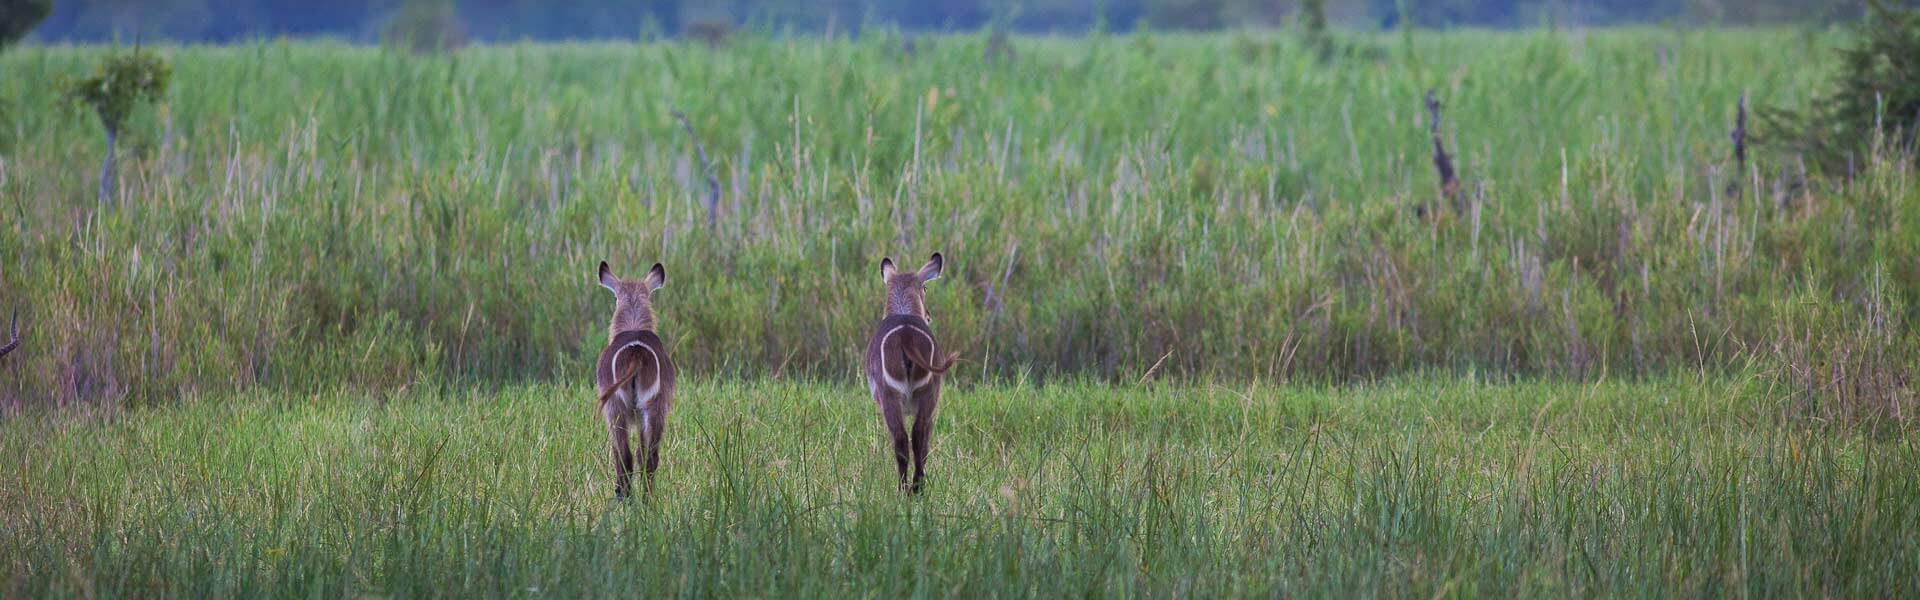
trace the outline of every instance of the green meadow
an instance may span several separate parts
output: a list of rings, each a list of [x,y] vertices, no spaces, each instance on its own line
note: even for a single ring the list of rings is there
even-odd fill
[[[1736,105],[1800,107],[1829,88],[1838,31],[1646,29],[1345,35],[1329,57],[1280,32],[1012,37],[1013,52],[988,55],[988,35],[819,39],[742,34],[719,46],[677,42],[485,45],[425,56],[323,41],[146,47],[171,62],[173,87],[122,131],[111,205],[95,198],[104,135],[91,114],[63,105],[57,88],[117,48],[25,45],[0,54],[0,314],[19,311],[24,344],[0,360],[0,587],[0,596],[1337,596],[1904,596],[1920,581],[1920,467],[1913,366],[1920,363],[1920,194],[1911,147],[1867,139],[1845,173],[1824,172],[1770,145],[1759,125],[1749,162],[1731,159]],[[670,276],[654,303],[682,378],[652,499],[616,504],[589,381],[612,304],[593,276],[601,259],[629,277],[660,261]],[[948,262],[926,298],[936,332],[961,358],[944,395],[925,495],[903,498],[858,365],[882,306],[880,257],[915,266],[937,250]],[[1442,141],[1460,170],[1461,194],[1443,199],[1431,158],[1426,91],[1443,101]]]
[[[1920,579],[1920,450],[1910,440],[1843,434],[1782,424],[1758,382],[1678,379],[1628,384],[1489,384],[1447,376],[1357,386],[963,385],[946,393],[926,492],[912,500],[897,492],[887,443],[862,386],[780,381],[697,383],[684,389],[665,442],[658,489],[651,501],[615,502],[591,395],[582,386],[513,386],[485,393],[432,389],[381,394],[260,394],[133,411],[94,420],[42,414],[8,420],[0,448],[13,464],[0,477],[0,569],[8,596],[747,596],[762,597],[1079,596],[1902,596]]]

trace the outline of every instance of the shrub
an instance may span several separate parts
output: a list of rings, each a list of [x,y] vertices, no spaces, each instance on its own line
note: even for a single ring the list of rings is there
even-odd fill
[[[393,47],[404,48],[415,53],[426,54],[450,51],[464,46],[466,42],[465,28],[451,0],[409,0],[393,15],[389,18],[382,30],[382,42]]]
[[[1323,60],[1329,59],[1333,53],[1334,45],[1329,32],[1325,8],[1325,0],[1304,0],[1301,4],[1300,23],[1302,30],[1303,41]]]
[[[1911,149],[1920,120],[1920,11],[1890,8],[1879,0],[1870,0],[1871,15],[1855,27],[1856,38],[1839,52],[1841,64],[1833,89],[1803,111],[1777,108],[1760,111],[1764,128],[1761,142],[1804,156],[1810,163],[1825,173],[1851,175],[1861,171],[1862,158],[1892,142]]]
[[[699,20],[687,24],[685,31],[688,38],[701,42],[711,47],[717,47],[725,45],[734,30],[730,22],[719,20]]]

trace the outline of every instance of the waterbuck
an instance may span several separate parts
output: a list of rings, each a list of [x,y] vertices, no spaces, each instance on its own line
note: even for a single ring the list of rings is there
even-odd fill
[[[934,416],[944,375],[954,362],[954,355],[948,354],[943,358],[930,326],[924,300],[925,284],[939,277],[943,264],[942,256],[936,252],[922,268],[914,272],[898,272],[890,258],[883,258],[881,269],[887,292],[885,313],[868,345],[865,366],[871,392],[892,440],[901,489],[911,494],[919,493],[923,481]],[[913,417],[910,434],[904,420],[909,412]],[[913,467],[910,480],[908,467],[910,459]]]
[[[608,427],[612,457],[617,475],[615,491],[617,498],[629,498],[635,457],[629,446],[629,428],[637,429],[644,458],[644,487],[650,495],[659,457],[659,449],[675,386],[675,368],[660,337],[655,333],[656,321],[652,306],[653,293],[665,285],[666,275],[662,265],[655,263],[645,277],[639,280],[625,280],[614,276],[606,263],[601,261],[598,268],[598,282],[614,294],[615,304],[608,331],[609,341],[597,359],[596,376],[599,392],[599,409]]]

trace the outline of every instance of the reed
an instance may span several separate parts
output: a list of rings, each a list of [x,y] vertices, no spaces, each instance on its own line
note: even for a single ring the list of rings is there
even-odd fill
[[[1140,379],[1146,372],[1183,381],[1355,382],[1415,371],[1558,378],[1730,376],[1757,370],[1804,383],[1809,408],[1852,384],[1846,373],[1880,370],[1893,385],[1872,401],[1912,414],[1913,297],[1920,291],[1913,163],[1883,146],[1851,181],[1809,180],[1796,158],[1756,152],[1742,169],[1728,159],[1738,103],[1795,105],[1817,94],[1835,36],[1794,31],[1594,31],[1353,36],[1355,43],[1417,45],[1409,51],[1323,59],[1285,34],[1020,36],[1012,58],[985,60],[986,34],[920,38],[909,55],[885,37],[818,39],[739,34],[720,46],[669,43],[472,46],[433,57],[322,42],[150,48],[175,64],[175,87],[159,105],[137,109],[122,135],[122,169],[112,209],[90,201],[99,125],[59,106],[50,83],[83,71],[108,48],[27,46],[0,56],[0,97],[10,107],[0,179],[0,301],[21,311],[27,343],[1,366],[0,397],[8,406],[140,403],[243,390],[393,389],[442,382],[480,386],[571,378],[592,361],[603,305],[579,265],[644,260],[691,266],[658,309],[676,327],[670,351],[689,374],[859,379],[860,338],[882,315],[870,257],[951,253],[945,292],[929,299],[968,380]],[[1446,101],[1444,140],[1457,173],[1459,202],[1426,219],[1413,210],[1435,200],[1426,91]]]

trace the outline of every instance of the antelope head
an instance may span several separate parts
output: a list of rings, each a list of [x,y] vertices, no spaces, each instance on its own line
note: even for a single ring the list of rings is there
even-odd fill
[[[625,331],[654,329],[656,321],[652,305],[653,293],[665,285],[666,275],[664,267],[656,262],[643,278],[635,280],[623,279],[614,275],[607,264],[603,260],[598,267],[598,283],[613,293],[615,300],[614,310],[609,325],[609,339]]]
[[[899,272],[890,258],[883,258],[881,269],[887,291],[886,302],[886,315],[912,315],[931,323],[924,302],[925,284],[939,278],[943,264],[942,254],[936,252],[931,256],[930,260],[917,271]]]

